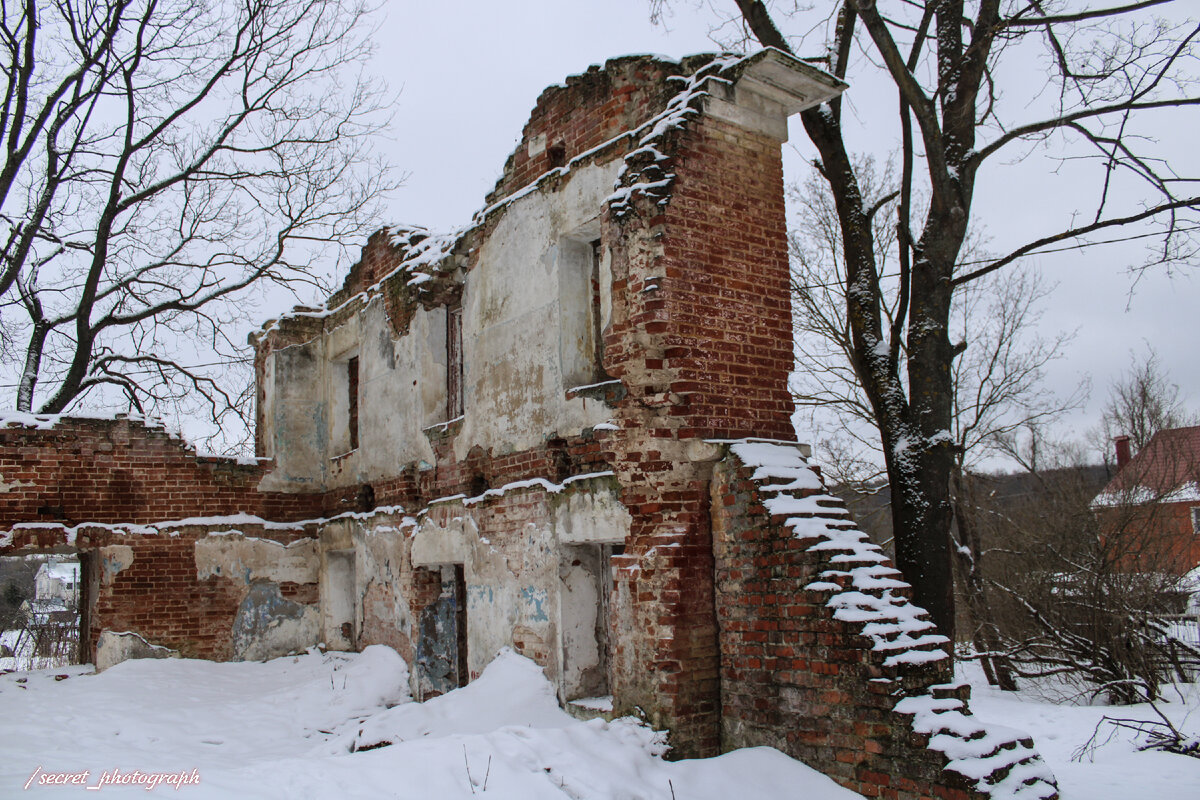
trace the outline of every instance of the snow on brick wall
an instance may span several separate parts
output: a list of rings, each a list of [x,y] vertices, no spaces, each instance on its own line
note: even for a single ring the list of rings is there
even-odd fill
[[[1058,795],[1052,775],[1024,734],[980,723],[967,709],[967,686],[954,684],[945,638],[937,634],[925,611],[909,602],[910,589],[884,555],[858,531],[841,501],[827,494],[821,480],[794,447],[758,442],[733,445],[715,470],[712,493],[713,527],[722,666],[722,748],[770,744],[826,773],[845,786],[866,795],[904,798],[1052,798]]]
[[[128,419],[110,419],[19,417],[0,421],[0,520],[7,524],[37,521],[76,525],[82,523],[140,523],[242,512],[280,520],[301,519],[320,509],[320,503],[298,495],[259,493],[257,487],[265,470],[256,464],[243,464],[234,459],[198,455],[186,442],[159,427]]]
[[[149,642],[194,657],[217,659],[264,657],[315,643],[316,575],[297,581],[284,578],[259,580],[246,567],[201,575],[196,547],[213,533],[251,531],[257,541],[276,539],[286,543],[313,535],[312,531],[263,519],[290,520],[319,515],[322,498],[257,492],[263,468],[231,459],[199,455],[179,438],[156,426],[128,419],[17,416],[7,417],[0,433],[0,494],[0,552],[77,550],[89,565],[85,638],[95,647],[102,632],[135,632]],[[271,635],[259,638],[255,620],[276,621]],[[274,560],[271,543],[262,559]]]

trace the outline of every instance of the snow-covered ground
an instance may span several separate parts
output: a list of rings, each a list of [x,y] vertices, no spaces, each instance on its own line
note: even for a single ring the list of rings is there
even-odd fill
[[[468,798],[484,795],[498,799],[701,800],[768,798],[847,800],[858,797],[803,765],[767,748],[744,749],[714,759],[666,762],[659,738],[647,728],[628,720],[579,722],[558,709],[552,688],[532,662],[508,652],[501,655],[472,685],[420,705],[409,700],[405,663],[389,648],[374,646],[359,654],[314,653],[262,663],[215,663],[176,659],[128,661],[96,676],[85,667],[0,675],[0,797],[74,794],[88,786],[119,795],[145,791],[147,775],[162,774],[155,790],[193,798]],[[1026,696],[1014,698],[977,686],[974,708],[979,717],[1031,731],[1061,782],[1064,800],[1114,799],[1193,800],[1200,796],[1200,759],[1157,753],[1138,753],[1126,736],[1097,748],[1093,761],[1069,761],[1108,709],[1056,705]],[[1187,686],[1188,695],[1167,705],[1173,717],[1194,729],[1200,721],[1200,692]],[[42,782],[69,773],[81,783],[50,787]],[[124,785],[102,784],[107,773],[136,781]],[[1121,710],[1123,716],[1151,714],[1142,708]]]

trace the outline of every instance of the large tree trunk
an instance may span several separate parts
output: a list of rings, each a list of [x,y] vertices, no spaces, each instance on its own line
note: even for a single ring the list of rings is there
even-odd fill
[[[954,514],[959,540],[960,585],[963,589],[967,607],[973,627],[970,635],[977,653],[995,653],[1001,648],[1000,640],[988,596],[984,574],[984,551],[976,516],[979,506],[976,500],[975,481],[966,475],[960,462],[956,462],[953,471],[952,482]],[[982,655],[980,661],[990,684],[1006,691],[1017,691],[1016,677],[1009,660],[1003,656]]]
[[[966,226],[966,215],[959,206],[935,208],[925,228],[937,232],[935,237],[923,236],[912,269],[912,302],[907,333],[908,387],[900,378],[898,337],[886,335],[881,310],[884,306],[870,221],[841,131],[839,105],[802,112],[806,132],[820,154],[820,168],[832,191],[839,219],[846,272],[847,317],[853,342],[855,371],[871,403],[881,437],[891,486],[897,565],[913,588],[915,602],[928,610],[943,634],[954,640],[954,592],[949,532],[952,516],[949,487],[953,453],[950,431],[953,388],[950,367],[954,354],[947,335],[953,268]],[[744,19],[760,44],[792,52],[760,0],[736,0]],[[839,66],[844,63],[842,45],[849,46],[855,14],[849,4],[842,9],[835,52]]]

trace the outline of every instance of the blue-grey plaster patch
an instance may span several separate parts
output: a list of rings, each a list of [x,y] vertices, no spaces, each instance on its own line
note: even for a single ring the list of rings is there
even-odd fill
[[[490,585],[472,585],[468,587],[468,607],[494,604],[494,588]]]
[[[240,605],[234,620],[232,634],[234,653],[244,653],[265,637],[272,626],[278,625],[283,620],[299,620],[303,618],[306,606],[282,597],[278,584],[265,580],[257,580],[250,584],[249,592]]]
[[[458,638],[454,581],[443,582],[441,596],[421,612],[416,658],[422,696],[432,692],[442,694],[458,687]]]
[[[526,616],[530,621],[547,622],[549,618],[544,606],[548,596],[546,590],[530,586],[521,589],[521,599],[526,608]]]

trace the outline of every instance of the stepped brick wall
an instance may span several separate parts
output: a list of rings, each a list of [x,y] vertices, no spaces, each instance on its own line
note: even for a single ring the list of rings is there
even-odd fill
[[[944,637],[937,634],[925,611],[908,602],[911,591],[881,552],[855,526],[841,501],[827,494],[821,480],[794,448],[763,443],[732,445],[731,454],[717,465],[712,486],[714,543],[722,673],[722,748],[771,745],[825,772],[846,787],[870,797],[916,800],[920,798],[1057,798],[1055,781],[1029,740],[1006,730],[990,730],[968,713],[968,686],[955,684]]]

